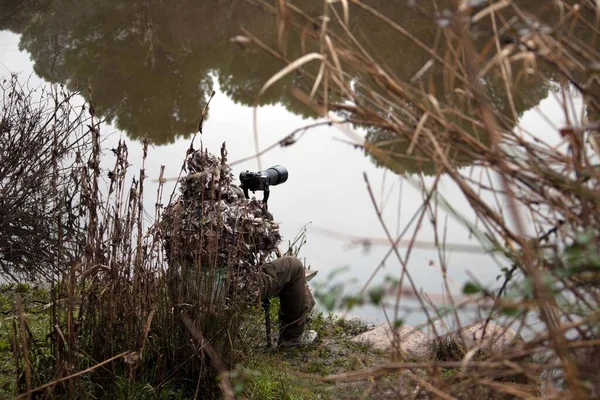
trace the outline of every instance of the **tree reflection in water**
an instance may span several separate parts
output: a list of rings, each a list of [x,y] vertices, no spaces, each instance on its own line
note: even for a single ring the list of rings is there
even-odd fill
[[[227,0],[163,2],[146,0],[6,0],[0,15],[0,28],[22,34],[20,46],[32,56],[36,73],[49,82],[66,82],[71,90],[91,87],[96,111],[134,139],[146,136],[156,145],[171,143],[193,132],[204,104],[217,82],[222,90],[235,101],[247,105],[253,105],[261,86],[285,64],[257,46],[234,43],[229,39],[240,34],[241,25],[273,48],[277,48],[277,16],[246,1]],[[432,57],[409,40],[353,6],[350,26],[353,32],[390,72],[403,82],[412,81],[414,87],[433,94],[466,113],[470,112],[468,100],[456,95],[457,83],[450,84],[441,70],[434,66],[417,79],[412,79]],[[449,38],[443,31],[444,19],[435,18],[435,9],[416,9],[403,2],[374,0],[367,2],[417,37],[422,43],[441,52]],[[410,143],[392,138],[389,132],[370,128],[366,137],[366,141],[390,156],[386,166],[398,172],[415,171],[433,173],[432,166],[417,153],[405,156]],[[516,76],[512,90],[518,117],[546,97],[557,75],[547,71],[543,74]],[[292,85],[311,90],[299,74],[291,74],[268,90],[259,104],[282,104],[291,112],[309,118],[316,117],[311,111],[288,94]],[[495,107],[505,115],[504,128],[511,129],[517,122],[508,109],[506,89],[501,78],[490,75],[483,77]],[[558,18],[557,8],[543,0],[524,0],[520,6],[525,10],[535,10],[538,16],[551,22]],[[311,50],[311,40],[305,40],[307,48],[302,47],[301,30],[292,29],[286,48],[286,57],[292,60]],[[477,155],[456,149],[449,154],[456,165],[469,165]],[[322,14],[322,2],[302,2],[302,8],[312,19]],[[320,28],[315,24],[307,24],[303,29],[308,38]],[[479,44],[485,45],[488,26],[473,28],[481,33]],[[475,138],[486,140],[476,128],[472,128]],[[443,15],[444,2],[440,2],[438,15]],[[306,66],[307,70],[316,74],[316,66]]]

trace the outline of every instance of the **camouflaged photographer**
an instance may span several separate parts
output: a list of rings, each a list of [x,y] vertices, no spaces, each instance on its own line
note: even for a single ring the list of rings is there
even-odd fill
[[[169,277],[185,285],[187,293],[201,294],[210,293],[199,300],[221,307],[240,306],[250,306],[276,297],[280,299],[278,344],[285,347],[311,343],[316,339],[316,332],[305,330],[307,319],[314,306],[314,301],[307,284],[304,267],[298,258],[288,256],[276,257],[280,254],[278,246],[281,241],[279,226],[260,201],[246,198],[242,190],[233,183],[233,175],[227,163],[225,145],[222,146],[220,159],[204,150],[193,151],[186,159],[188,175],[181,180],[180,197],[165,209],[162,224],[165,235],[165,248],[169,264]]]

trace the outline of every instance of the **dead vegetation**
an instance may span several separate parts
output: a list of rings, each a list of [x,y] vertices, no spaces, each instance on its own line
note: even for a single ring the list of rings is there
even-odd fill
[[[77,194],[81,184],[79,169],[82,162],[80,157],[89,147],[89,140],[84,136],[82,127],[85,122],[82,111],[74,109],[72,102],[73,95],[59,88],[27,88],[14,75],[3,79],[0,88],[2,103],[0,116],[0,268],[5,279],[16,282],[21,279],[31,280],[48,278],[65,270],[81,249],[77,247],[77,239],[82,232],[77,213],[79,205]]]
[[[599,199],[598,142],[598,11],[594,2],[553,1],[541,11],[515,1],[406,2],[440,30],[434,43],[425,43],[369,3],[358,0],[325,1],[322,15],[314,18],[292,2],[251,0],[278,17],[280,49],[270,48],[250,31],[243,31],[249,40],[283,61],[286,66],[265,85],[260,95],[285,74],[298,73],[312,90],[294,89],[292,94],[325,120],[348,133],[371,157],[401,173],[401,160],[410,160],[434,178],[405,175],[405,181],[421,189],[423,203],[412,222],[419,225],[431,222],[437,235],[441,273],[447,272],[442,211],[465,224],[484,246],[504,259],[503,280],[497,288],[471,282],[463,288],[467,299],[450,299],[450,308],[432,313],[431,301],[419,291],[410,273],[411,246],[401,250],[394,243],[415,238],[394,237],[383,219],[379,220],[389,240],[391,253],[404,267],[392,286],[396,304],[416,299],[434,332],[438,318],[453,316],[459,328],[458,309],[477,308],[486,333],[488,321],[502,321],[519,332],[529,329],[535,320],[544,324],[527,343],[500,353],[482,354],[465,337],[439,344],[436,359],[417,363],[390,352],[391,362],[357,371],[314,377],[327,382],[369,380],[366,393],[417,398],[559,397],[588,398],[598,397],[598,275]],[[33,319],[17,294],[1,326],[9,336],[13,378],[3,389],[6,393],[49,398],[144,398],[144,383],[150,383],[157,397],[204,397],[217,392],[230,399],[234,393],[229,376],[257,327],[242,323],[248,315],[234,306],[223,311],[202,300],[213,297],[219,280],[220,224],[208,228],[217,242],[189,261],[196,270],[194,291],[167,274],[169,264],[161,242],[166,236],[162,226],[145,224],[143,204],[145,174],[144,165],[130,180],[127,147],[122,141],[112,152],[115,162],[109,170],[101,169],[101,124],[92,107],[73,108],[67,95],[56,91],[39,104],[13,81],[5,83],[0,130],[0,254],[4,276],[38,276],[49,286],[50,303],[43,310],[43,321]],[[380,27],[408,40],[427,57],[409,80],[399,79],[356,33],[361,22],[355,16],[373,19]],[[553,83],[551,94],[563,107],[565,124],[543,132],[527,132],[518,124],[522,111],[519,89],[533,80]],[[478,218],[468,222],[437,190],[443,176],[457,184]],[[286,60],[287,33],[296,32],[307,52],[297,60]],[[219,199],[209,195],[200,204],[208,210],[219,210]],[[155,220],[162,220],[163,193],[158,189]],[[382,216],[367,176],[365,181],[378,215]],[[352,131],[352,125],[368,131],[366,142]],[[238,240],[227,242],[231,255],[240,252]],[[384,377],[398,385],[377,389]],[[294,133],[282,140],[281,145],[293,145]]]
[[[226,375],[252,347],[264,345],[264,329],[259,313],[237,296],[256,267],[277,249],[281,238],[273,217],[255,202],[247,202],[234,190],[223,147],[222,159],[192,148],[180,192],[165,212],[162,184],[156,194],[145,193],[147,141],[143,141],[144,155],[139,171],[132,171],[125,141],[110,150],[103,151],[102,122],[89,103],[77,105],[76,93],[57,92],[39,93],[22,87],[15,76],[3,85],[0,149],[0,225],[0,258],[4,279],[11,277],[19,284],[3,297],[0,342],[4,347],[0,357],[1,395],[21,398],[145,398],[151,391],[156,398],[209,398],[232,392]],[[143,201],[146,196],[156,196],[154,222],[148,223]],[[31,280],[37,281],[42,295],[33,298],[27,294]],[[41,302],[41,308],[31,313],[32,302]],[[87,98],[94,99],[91,89]]]
[[[471,349],[449,351],[464,371],[450,386],[441,378],[443,369],[432,361],[414,399],[425,393],[433,397],[483,398],[479,388],[517,398],[566,396],[592,399],[600,394],[600,381],[588,371],[597,371],[598,365],[591,356],[598,349],[598,243],[600,231],[598,116],[599,10],[593,1],[555,1],[536,8],[537,2],[493,1],[464,1],[402,2],[393,6],[410,8],[423,17],[423,24],[438,27],[434,43],[421,42],[418,34],[386,17],[383,2],[355,0],[325,1],[320,16],[305,12],[299,2],[249,0],[275,17],[279,26],[278,47],[268,47],[273,38],[262,38],[241,27],[248,40],[282,61],[284,67],[264,85],[258,96],[291,72],[303,79],[303,86],[292,89],[292,94],[325,120],[347,132],[352,142],[381,163],[400,173],[403,160],[421,165],[421,170],[435,176],[431,184],[421,175],[404,175],[405,181],[422,190],[423,203],[413,220],[417,226],[429,222],[435,228],[441,273],[447,273],[443,212],[463,223],[485,248],[501,256],[503,282],[496,287],[485,287],[474,281],[464,287],[469,301],[450,300],[450,311],[436,315],[413,281],[410,271],[411,246],[401,251],[394,243],[415,238],[395,237],[380,217],[393,254],[403,267],[395,283],[396,304],[416,299],[434,332],[436,319],[450,315],[461,328],[457,310],[473,306],[479,310],[484,328],[490,320],[500,320],[519,331],[533,330],[535,336],[523,348],[473,362]],[[549,96],[560,104],[565,124],[540,131],[527,131],[520,123],[525,94],[519,88],[537,83],[550,83]],[[361,30],[376,26],[384,37],[407,43],[426,60],[416,67],[410,80],[398,77],[380,54],[373,53]],[[443,178],[454,182],[476,214],[476,219],[468,222],[444,197],[438,186]],[[297,59],[286,59],[286,45],[291,38],[300,38],[305,53]],[[526,373],[529,384],[521,384],[502,378]],[[381,367],[388,373],[412,368],[406,364]],[[364,179],[378,214],[382,215],[366,175]],[[544,353],[546,361],[532,366],[530,361]],[[366,139],[352,130],[354,126],[368,131]],[[282,146],[295,142],[293,135],[282,140]],[[542,383],[549,374],[563,378]],[[533,321],[541,321],[543,328],[532,328]],[[368,140],[375,133],[381,133],[379,141]],[[469,168],[459,168],[469,159]],[[354,377],[369,377],[372,371]],[[401,315],[389,316],[392,322]]]

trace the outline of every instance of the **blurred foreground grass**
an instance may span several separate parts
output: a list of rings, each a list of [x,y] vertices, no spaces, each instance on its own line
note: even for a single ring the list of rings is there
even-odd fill
[[[386,354],[367,345],[351,342],[350,338],[367,330],[370,326],[358,320],[346,320],[330,314],[315,313],[308,327],[317,331],[319,335],[318,343],[306,348],[281,351],[265,348],[264,314],[258,309],[253,309],[246,323],[254,329],[243,330],[249,335],[245,338],[252,349],[244,360],[229,373],[236,396],[240,398],[253,399],[343,399],[361,398],[369,379],[347,384],[326,382],[318,379],[327,375],[359,370],[386,360]],[[19,324],[18,299],[22,300],[24,317],[32,355],[31,362],[37,374],[49,373],[53,364],[50,333],[52,319],[51,294],[50,289],[30,284],[5,284],[0,287],[0,312],[2,316],[0,323],[0,398],[11,398],[16,392],[17,380],[24,380],[23,357],[14,352],[14,342],[21,343]],[[158,385],[148,382],[129,380],[126,374],[115,375],[114,385],[119,399],[183,399],[188,397],[173,384],[168,381]],[[271,318],[274,330],[277,319],[278,302],[275,298],[271,308]],[[93,397],[91,389],[88,393],[80,392],[77,398],[86,399]],[[51,381],[53,377],[49,376],[43,380]],[[114,398],[108,391],[107,397]],[[14,360],[19,362],[18,368]]]

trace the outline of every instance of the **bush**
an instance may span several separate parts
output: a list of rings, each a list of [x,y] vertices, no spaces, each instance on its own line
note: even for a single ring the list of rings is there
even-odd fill
[[[78,255],[82,230],[78,214],[78,197],[81,187],[78,157],[86,151],[90,142],[82,128],[86,118],[72,107],[73,95],[61,90],[57,92],[41,89],[31,90],[23,87],[15,75],[0,84],[1,99],[0,110],[0,267],[5,278],[17,281],[22,278],[33,279],[50,278],[65,270]]]

